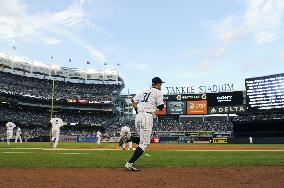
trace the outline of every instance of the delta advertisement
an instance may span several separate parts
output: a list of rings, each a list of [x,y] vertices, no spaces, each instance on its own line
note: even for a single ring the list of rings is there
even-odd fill
[[[213,107],[209,107],[208,110],[209,114],[231,114],[242,113],[246,112],[246,106],[244,105],[236,105],[234,106],[225,106]]]

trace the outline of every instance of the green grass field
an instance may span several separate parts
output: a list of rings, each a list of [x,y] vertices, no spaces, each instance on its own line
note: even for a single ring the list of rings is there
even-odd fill
[[[118,144],[102,144],[98,146],[94,143],[59,143],[59,149],[64,148],[70,150],[49,150],[51,147],[49,143],[29,143],[17,144],[13,143],[9,146],[5,143],[0,142],[0,167],[22,167],[26,168],[33,167],[100,167],[98,168],[108,167],[115,168],[122,167],[131,156],[133,151],[111,150],[116,148]],[[276,166],[284,165],[284,145],[276,145],[283,147],[283,151],[167,151],[149,150],[144,153],[148,155],[144,155],[135,163],[140,167],[210,167],[233,166]],[[87,150],[89,149],[110,149],[108,150]],[[259,146],[271,146],[269,145],[256,145]]]

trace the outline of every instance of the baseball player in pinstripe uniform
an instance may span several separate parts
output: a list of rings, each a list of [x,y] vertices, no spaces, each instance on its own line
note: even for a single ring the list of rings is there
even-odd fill
[[[20,142],[21,144],[22,142],[22,137],[21,136],[22,132],[19,126],[18,127],[16,133],[15,142],[16,144],[19,138]]]
[[[130,128],[128,126],[124,126],[121,128],[120,135],[120,141],[121,139],[119,146],[121,146],[123,150],[125,150],[126,144],[127,141],[128,143],[128,149],[131,150],[132,150],[132,146],[131,135]]]
[[[10,139],[14,138],[13,137],[13,129],[17,126],[12,122],[8,122],[6,123],[7,133],[6,131],[7,135],[7,144],[10,145]]]
[[[55,115],[55,118],[51,118],[50,122],[52,126],[51,132],[52,134],[52,142],[54,143],[53,145],[53,149],[56,149],[59,139],[60,133],[60,129],[64,124],[62,119],[61,118],[57,118]]]
[[[157,109],[162,110],[164,107],[163,99],[163,95],[161,91],[161,87],[162,83],[165,83],[158,77],[154,77],[152,80],[152,88],[146,90],[142,93],[143,94],[137,95],[132,99],[132,104],[137,114],[136,117],[135,121],[135,125],[139,128],[140,140],[139,144],[136,149],[131,159],[127,162],[126,161],[125,168],[128,170],[133,171],[137,171],[141,170],[137,168],[134,165],[135,161],[141,156],[146,149],[150,143],[151,136],[153,124],[153,117],[156,110]]]

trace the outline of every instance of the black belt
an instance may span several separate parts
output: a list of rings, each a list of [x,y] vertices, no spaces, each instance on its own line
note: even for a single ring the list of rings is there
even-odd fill
[[[145,112],[152,115],[155,115],[151,112]]]

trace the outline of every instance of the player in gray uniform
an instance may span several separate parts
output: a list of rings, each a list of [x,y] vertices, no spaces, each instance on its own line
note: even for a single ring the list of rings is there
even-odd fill
[[[52,118],[50,121],[50,122],[52,126],[52,140],[50,141],[54,142],[53,146],[54,150],[57,146],[59,139],[60,133],[60,129],[64,124],[61,118],[54,117],[56,118]]]
[[[125,149],[126,142],[128,142],[128,149],[131,150],[132,150],[132,146],[131,135],[130,128],[126,126],[124,126],[121,128],[120,135],[120,139],[119,146],[121,146],[124,151]]]
[[[16,132],[15,142],[16,144],[19,138],[20,142],[21,143],[22,143],[22,139],[21,135],[22,133],[20,128],[19,125]]]
[[[135,161],[141,156],[146,149],[150,143],[151,134],[152,134],[153,121],[153,117],[156,110],[159,109],[160,111],[163,110],[164,106],[163,99],[163,95],[161,91],[161,87],[162,83],[165,83],[158,77],[156,77],[152,79],[152,88],[145,90],[142,94],[138,95],[135,96],[132,100],[132,104],[137,114],[136,117],[135,122],[135,126],[139,128],[140,141],[131,159],[127,162],[126,161],[125,167],[127,170],[134,171],[138,171],[141,169],[136,168],[134,165]]]
[[[6,123],[7,133],[6,131],[7,135],[7,144],[10,145],[10,139],[14,138],[13,137],[13,129],[17,126],[12,122],[8,122]]]

